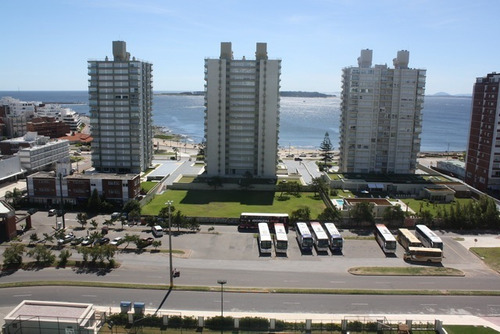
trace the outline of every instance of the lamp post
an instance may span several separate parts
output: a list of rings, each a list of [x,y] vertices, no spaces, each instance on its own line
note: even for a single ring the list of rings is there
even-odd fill
[[[168,205],[168,226],[169,232],[168,230],[169,236],[169,255],[170,275],[170,288],[173,288],[173,274],[172,255],[172,248],[171,229],[171,206],[174,202],[170,200],[164,204]]]
[[[60,193],[60,208],[62,216],[62,219],[63,229],[65,229],[65,216],[63,202],[63,196],[62,179],[62,173],[59,173],[59,177]],[[57,223],[57,219],[56,217],[56,221]],[[57,213],[56,216],[57,218]],[[57,229],[57,226],[56,227]]]
[[[221,285],[221,333],[223,333],[224,324],[223,311],[223,286],[228,282],[225,280],[218,280],[217,283]]]

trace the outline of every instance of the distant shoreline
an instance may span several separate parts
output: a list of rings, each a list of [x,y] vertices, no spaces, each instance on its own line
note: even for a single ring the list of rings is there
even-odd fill
[[[318,98],[337,97],[333,94],[326,94],[317,92],[295,91],[281,91],[280,94],[281,97],[295,97],[314,98]],[[165,96],[204,96],[205,92],[203,91],[190,91],[186,92],[170,92],[154,93],[154,95]]]

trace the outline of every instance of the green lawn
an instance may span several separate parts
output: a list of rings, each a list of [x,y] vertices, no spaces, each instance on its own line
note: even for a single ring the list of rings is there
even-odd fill
[[[497,331],[491,328],[482,326],[476,326],[468,325],[470,326],[452,325],[447,325],[443,326],[446,330],[448,334],[493,334],[498,333]]]
[[[141,187],[146,193],[150,191],[154,186],[158,184],[158,182],[144,181],[146,182],[141,182]]]
[[[456,198],[454,202],[450,203],[442,204],[437,204],[431,203],[427,201],[414,199],[408,198],[410,199],[403,199],[401,200],[417,213],[420,212],[420,209],[429,211],[434,216],[436,216],[438,207],[446,208],[449,213],[449,208],[457,202],[459,202],[462,208],[470,202],[475,200],[471,198]]]
[[[492,269],[500,273],[500,247],[487,247],[483,248],[479,247],[472,247],[469,249],[483,259],[484,262]]]
[[[236,218],[240,216],[241,212],[251,212],[290,213],[301,207],[306,206],[310,208],[312,218],[316,218],[325,208],[324,203],[318,198],[314,198],[313,193],[302,193],[301,197],[289,196],[289,200],[278,200],[279,193],[259,191],[231,191],[219,190],[199,191],[169,190],[163,194],[155,196],[153,200],[142,208],[142,213],[146,215],[156,215],[164,207],[167,200],[173,201],[173,206],[187,216],[202,217],[221,217]]]

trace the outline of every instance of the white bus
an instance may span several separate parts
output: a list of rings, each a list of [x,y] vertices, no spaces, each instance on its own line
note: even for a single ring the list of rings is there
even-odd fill
[[[380,246],[386,254],[387,253],[395,253],[396,249],[396,239],[384,224],[376,224],[375,227],[375,237]]]
[[[407,251],[404,255],[404,261],[421,262],[426,262],[431,263],[433,262],[438,263],[442,262],[443,255],[442,250],[438,248],[416,247],[409,247]]]
[[[329,237],[329,243],[330,247],[333,252],[342,252],[343,244],[343,238],[342,236],[336,227],[333,223],[325,223],[324,225],[327,233]]]
[[[319,222],[311,222],[310,224],[312,232],[313,241],[317,251],[320,252],[327,252],[329,247],[329,239],[326,233],[323,228]]]
[[[261,253],[271,254],[272,244],[272,240],[268,225],[267,223],[259,223],[258,225],[259,235],[258,239],[259,249]]]
[[[408,250],[409,247],[421,247],[423,246],[420,240],[412,233],[408,229],[404,228],[400,228],[399,230],[398,228],[398,233],[397,238],[399,242],[404,248],[404,249]]]
[[[302,222],[297,222],[296,225],[296,237],[300,247],[302,251],[311,251],[313,246],[313,239],[308,227],[306,223]]]
[[[439,237],[425,225],[416,225],[415,228],[415,233],[416,237],[420,240],[425,247],[434,248],[438,248],[442,250],[443,250],[443,243],[440,237]]]
[[[276,223],[275,225],[274,223],[275,237],[275,252],[278,254],[285,254],[286,256],[288,245],[288,239],[286,230],[283,224],[281,223]]]

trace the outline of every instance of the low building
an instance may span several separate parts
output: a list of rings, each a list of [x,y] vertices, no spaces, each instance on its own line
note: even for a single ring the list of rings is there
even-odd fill
[[[93,304],[79,303],[59,302],[24,300],[7,315],[4,319],[4,323],[3,333],[10,334],[18,333],[29,334],[33,333],[42,334],[46,333],[55,334],[79,333],[82,334],[98,333],[101,326],[101,321],[96,319],[96,312]]]
[[[357,205],[361,203],[368,203],[373,204],[373,212],[374,218],[381,218],[383,215],[385,210],[393,206],[391,202],[384,198],[344,198],[343,205],[345,210],[349,211]]]
[[[140,193],[140,174],[113,174],[105,173],[83,174],[76,173],[72,175],[58,174],[54,172],[38,172],[27,177],[27,184],[28,196],[30,203],[35,203],[52,205],[60,202],[62,189],[62,198],[65,203],[78,204],[86,203],[93,192],[95,190],[108,201],[123,204],[138,197]]]
[[[455,191],[446,186],[440,186],[436,185],[431,187],[426,187],[422,189],[420,197],[427,199],[431,202],[436,203],[448,203],[452,202],[455,198]]]
[[[0,242],[11,240],[17,236],[16,224],[17,220],[16,218],[15,211],[8,203],[4,201],[0,201]]]
[[[46,136],[41,136],[34,132],[29,132],[22,137],[4,140],[0,142],[0,149],[2,154],[7,155],[17,154],[19,156],[22,168],[23,168],[29,172],[32,172],[44,169],[59,161],[69,160],[69,144],[68,140],[52,139]]]
[[[27,130],[30,132],[36,132],[40,135],[45,136],[52,138],[57,138],[65,136],[71,132],[70,125],[51,117],[36,117],[27,122]]]
[[[455,159],[451,160],[437,161],[437,165],[434,169],[445,174],[464,180],[465,176],[465,162],[458,160]]]

